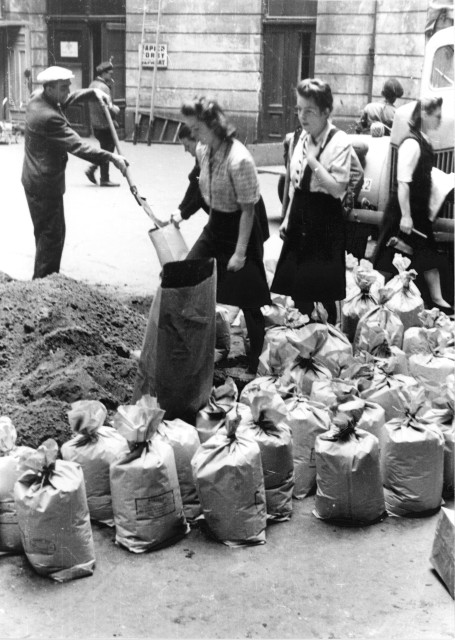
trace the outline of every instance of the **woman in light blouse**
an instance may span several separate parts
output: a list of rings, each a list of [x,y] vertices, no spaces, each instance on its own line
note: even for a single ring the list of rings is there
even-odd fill
[[[217,261],[217,302],[240,307],[243,311],[250,343],[249,372],[256,373],[264,338],[264,320],[260,307],[271,302],[263,262],[263,242],[268,238],[268,225],[265,209],[260,194],[257,173],[251,154],[234,136],[235,130],[228,122],[222,109],[216,101],[202,97],[183,104],[181,111],[185,122],[199,142],[196,152],[200,168],[199,188],[209,209],[209,220],[186,259],[197,259],[214,256]]]
[[[310,314],[316,301],[322,302],[328,311],[329,322],[335,323],[337,315],[335,301],[345,299],[345,225],[343,216],[342,201],[346,193],[350,171],[351,146],[347,135],[333,126],[329,119],[333,104],[330,85],[318,79],[305,79],[297,85],[297,103],[298,115],[303,131],[293,151],[290,168],[291,179],[288,209],[280,229],[284,241],[271,290],[292,297],[300,312]]]

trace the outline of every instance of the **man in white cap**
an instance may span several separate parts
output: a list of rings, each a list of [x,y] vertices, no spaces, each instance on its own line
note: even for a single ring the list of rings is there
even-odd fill
[[[22,175],[22,180],[34,228],[36,252],[33,278],[41,278],[53,273],[59,272],[65,237],[65,225],[63,199],[65,188],[65,171],[69,153],[93,163],[112,162],[125,175],[128,162],[121,156],[95,147],[83,141],[71,127],[64,113],[68,107],[78,102],[91,99],[101,100],[108,103],[108,96],[96,89],[88,89],[70,92],[71,81],[74,77],[71,71],[61,67],[53,66],[40,73],[36,79],[43,85],[43,90],[38,90],[33,93],[27,106],[25,134],[25,152]]]
[[[115,150],[115,142],[105,115],[104,111],[98,101],[89,101],[90,118],[93,133],[99,142],[102,149],[112,152]],[[109,61],[103,61],[96,68],[97,75],[88,88],[96,88],[105,93],[109,99],[108,106],[114,125],[118,127],[115,117],[120,111],[119,107],[113,104],[111,89],[114,83],[113,76],[114,71],[113,64]],[[116,187],[121,185],[110,180],[109,173],[109,162],[100,164],[100,187]],[[93,163],[85,172],[86,176],[93,184],[98,184],[95,175],[98,165]]]

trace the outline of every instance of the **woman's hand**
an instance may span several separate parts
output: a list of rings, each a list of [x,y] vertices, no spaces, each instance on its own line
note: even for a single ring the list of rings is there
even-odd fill
[[[182,218],[180,210],[177,210],[171,214],[171,222],[176,226],[174,227],[179,228],[182,221]]]
[[[228,263],[227,268],[228,271],[234,271],[234,272],[238,271],[244,267],[246,261],[246,257],[245,256],[241,256],[236,253],[234,253],[231,257]]]
[[[287,230],[288,222],[288,218],[285,218],[280,225],[279,230],[279,235],[282,240],[285,240],[287,236]]]
[[[409,235],[411,233],[413,226],[413,222],[411,217],[409,216],[402,216],[400,222],[400,230],[404,233]]]

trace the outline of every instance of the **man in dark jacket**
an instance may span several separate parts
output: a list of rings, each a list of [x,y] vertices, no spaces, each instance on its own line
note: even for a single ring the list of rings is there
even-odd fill
[[[111,133],[110,128],[103,110],[98,101],[90,101],[89,105],[91,124],[94,135],[100,143],[101,149],[111,152],[115,151],[115,143]],[[108,98],[108,108],[116,126],[115,116],[119,113],[120,109],[112,103],[112,96],[111,89],[114,83],[113,76],[114,70],[111,62],[102,62],[96,68],[97,76],[91,83],[89,88],[98,89],[104,93]],[[109,176],[109,162],[103,162],[100,166],[100,186],[105,187],[118,187],[119,183],[111,182]],[[93,184],[97,184],[95,173],[98,167],[95,163],[89,167],[85,173],[88,178]]]
[[[113,162],[122,174],[126,173],[127,161],[121,156],[98,149],[84,142],[71,127],[63,111],[78,101],[90,99],[106,100],[103,93],[92,89],[82,90],[70,93],[71,80],[74,76],[70,70],[59,67],[50,67],[38,75],[37,79],[44,88],[33,93],[27,106],[25,133],[25,152],[22,175],[22,180],[34,228],[36,251],[33,278],[41,278],[59,271],[65,236],[65,227],[63,197],[65,190],[65,171],[69,153],[88,161],[100,163],[106,161]]]

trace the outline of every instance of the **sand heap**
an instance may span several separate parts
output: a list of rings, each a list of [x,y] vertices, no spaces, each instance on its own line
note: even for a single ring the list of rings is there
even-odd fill
[[[41,280],[29,281],[16,281],[0,273],[0,415],[9,415],[18,430],[18,443],[37,447],[46,437],[53,437],[61,444],[70,437],[67,415],[71,402],[81,399],[97,399],[104,403],[112,414],[120,403],[128,403],[131,399],[136,372],[136,362],[131,355],[132,350],[140,349],[146,324],[146,315],[135,311],[117,296],[107,294],[98,289],[60,275],[54,275]]]

